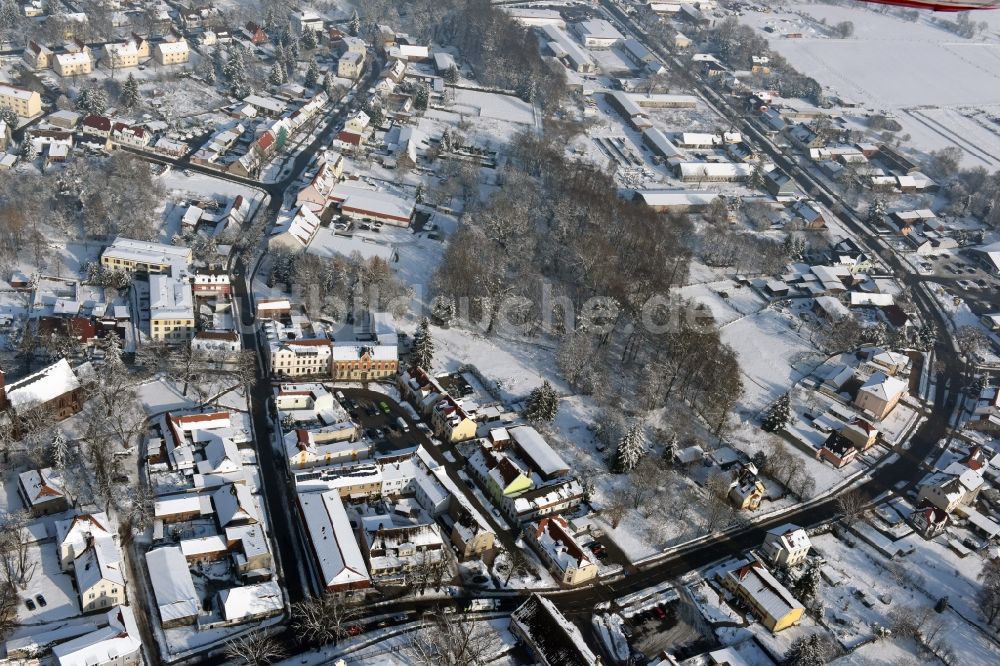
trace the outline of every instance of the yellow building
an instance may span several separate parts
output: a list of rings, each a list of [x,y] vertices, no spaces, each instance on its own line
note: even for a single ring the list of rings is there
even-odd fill
[[[185,39],[179,39],[178,41],[172,42],[161,42],[155,47],[154,54],[155,60],[161,65],[173,65],[187,63],[189,59],[189,47]]]
[[[101,265],[110,270],[118,269],[129,272],[168,273],[187,268],[192,260],[191,248],[168,245],[118,237],[102,252]]]
[[[65,77],[91,74],[93,67],[92,59],[88,50],[83,52],[57,54],[54,58],[53,69],[58,76]]]
[[[41,98],[38,92],[16,87],[10,85],[0,84],[0,107],[11,108],[18,116],[29,118],[39,115],[41,112]]]
[[[857,407],[870,413],[879,419],[885,418],[893,409],[907,390],[907,384],[903,380],[889,376],[882,372],[875,372],[859,390],[854,402]]]
[[[355,52],[347,52],[341,56],[338,62],[338,70],[337,75],[341,78],[356,79],[363,71],[365,59],[363,54]]]
[[[805,609],[794,597],[759,561],[753,561],[719,576],[724,587],[750,608],[753,614],[766,628],[776,633],[799,622]]]
[[[28,44],[24,51],[23,59],[26,64],[34,69],[38,70],[47,69],[52,66],[52,62],[53,52],[46,46],[31,40]]]
[[[149,279],[150,299],[149,311],[150,315],[150,335],[153,340],[177,344],[187,344],[195,334],[195,321],[193,297],[191,286],[188,281],[163,274],[152,274]]]
[[[566,585],[578,585],[597,578],[599,568],[595,557],[577,541],[570,531],[567,521],[561,515],[554,515],[525,526],[524,533],[529,543],[535,548],[557,579]]]

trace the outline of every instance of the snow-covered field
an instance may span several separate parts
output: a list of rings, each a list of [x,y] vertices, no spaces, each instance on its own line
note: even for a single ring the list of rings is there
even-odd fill
[[[792,329],[790,320],[777,311],[768,309],[735,321],[721,329],[722,340],[737,352],[744,377],[744,394],[740,402],[740,410],[747,415],[755,414],[772,402],[804,375],[799,366],[811,370],[810,364],[800,365],[813,357],[814,347]]]
[[[914,147],[927,151],[957,144],[966,154],[966,165],[1000,166],[1000,127],[993,118],[1000,116],[1000,39],[996,38],[1000,20],[986,12],[977,12],[974,21],[985,20],[993,24],[982,36],[967,40],[933,23],[935,16],[925,12],[916,24],[873,11],[858,2],[843,6],[794,2],[788,5],[797,12],[747,13],[742,20],[759,29],[770,28],[773,32],[762,32],[773,48],[804,74],[809,75],[838,95],[864,104],[869,111],[894,111]],[[845,39],[833,36],[820,20],[831,26],[849,20],[856,26],[852,37]],[[804,37],[792,40],[783,35],[800,32]]]

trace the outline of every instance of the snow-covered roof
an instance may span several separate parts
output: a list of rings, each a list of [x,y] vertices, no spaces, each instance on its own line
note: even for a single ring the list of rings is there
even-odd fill
[[[224,618],[229,621],[238,621],[242,619],[277,614],[283,609],[284,603],[281,589],[277,582],[272,581],[262,583],[231,588],[218,592],[220,607]]]
[[[515,442],[520,452],[527,460],[541,475],[547,479],[567,473],[569,469],[568,464],[561,458],[536,429],[531,426],[524,425],[508,428],[508,432]]]
[[[886,402],[890,402],[906,391],[907,387],[906,382],[895,377],[891,377],[881,372],[875,372],[869,379],[859,390],[870,394]]]
[[[777,539],[786,550],[795,551],[809,548],[811,544],[808,536],[805,530],[796,525],[789,523],[768,530],[769,538]]]
[[[66,359],[61,359],[55,363],[39,371],[8,384],[6,390],[7,400],[14,409],[36,405],[44,404],[74,390],[79,389],[81,385],[69,363]]]
[[[259,522],[259,514],[256,504],[249,488],[243,484],[231,484],[220,488],[212,494],[212,499],[219,525],[225,527],[235,522]]]
[[[332,344],[332,356],[334,361],[357,361],[363,354],[368,353],[373,361],[396,361],[398,358],[398,347],[395,345],[373,345],[364,343],[348,342],[344,342],[338,343],[336,342]]]
[[[347,182],[340,182],[331,190],[330,199],[341,203],[341,211],[395,219],[402,221],[409,221],[414,211],[415,203],[413,199],[397,196],[386,192],[369,189]]]
[[[772,618],[781,619],[794,609],[801,609],[802,605],[793,596],[761,563],[755,561],[731,571],[728,575],[736,581],[738,586],[750,597]]]
[[[164,55],[172,55],[185,54],[189,52],[189,48],[186,40],[182,39],[174,42],[162,42],[158,44],[156,48]]]
[[[102,252],[102,258],[120,259],[148,264],[167,265],[177,269],[182,269],[187,267],[191,254],[190,248],[118,237]]]
[[[674,145],[662,130],[657,127],[646,128],[643,132],[643,137],[650,143],[666,158],[683,157],[684,153]],[[647,200],[646,204],[654,205]]]
[[[751,175],[752,169],[750,165],[742,163],[716,162],[682,162],[677,165],[681,178],[695,179],[700,177],[709,178],[747,178]]]
[[[623,39],[623,35],[609,22],[603,19],[591,19],[574,24],[574,28],[579,34],[585,38],[591,38],[603,40],[619,40]]]
[[[121,555],[113,538],[109,536],[104,536],[93,540],[83,553],[75,559],[73,568],[77,584],[77,588],[81,596],[99,582],[105,580],[118,585],[124,585],[124,576],[122,570]]]
[[[154,517],[159,518],[176,515],[195,513],[203,516],[214,514],[210,496],[190,493],[185,493],[161,497],[154,501]]]
[[[37,470],[30,470],[19,474],[19,482],[29,502],[32,507],[44,505],[48,502],[65,500],[61,475],[50,467]]]
[[[321,578],[325,587],[365,584],[370,582],[365,561],[354,535],[353,530],[338,490],[333,490],[321,493],[299,493],[299,501],[307,531],[320,567]]]
[[[115,606],[106,615],[107,625],[68,641],[54,646],[52,652],[60,666],[93,666],[97,664],[117,663],[124,658],[138,653],[141,648],[141,640],[131,606]]]
[[[197,537],[186,539],[182,539],[179,544],[182,553],[186,559],[197,558],[201,556],[228,551],[228,545],[226,540],[220,535],[210,535],[208,536]]]
[[[285,216],[279,219],[271,235],[276,236],[287,234],[304,247],[310,243],[320,227],[321,221],[307,205],[303,204],[297,208],[294,214]]]
[[[194,319],[194,307],[192,290],[189,282],[169,275],[161,274],[151,274],[149,278],[149,311],[151,320],[164,319]]]
[[[162,623],[198,616],[199,608],[199,599],[185,558],[180,548],[175,545],[148,551],[145,555],[148,570],[158,572],[150,578]]]
[[[111,525],[107,516],[104,512],[89,514],[81,514],[69,519],[55,522],[56,536],[56,541],[61,549],[68,549],[73,556],[82,553],[86,546],[88,537],[98,539],[105,536],[109,537],[113,534]]]

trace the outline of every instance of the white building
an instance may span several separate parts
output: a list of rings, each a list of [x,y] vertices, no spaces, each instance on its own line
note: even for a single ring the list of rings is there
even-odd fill
[[[219,591],[218,596],[219,607],[226,621],[232,623],[240,623],[260,620],[280,614],[284,607],[283,593],[277,582],[267,580],[267,582],[237,587]]]
[[[773,565],[787,567],[793,567],[804,561],[812,544],[805,530],[793,524],[786,524],[769,530],[765,536],[763,547],[764,553]]]
[[[62,53],[55,55],[53,62],[53,69],[59,76],[64,77],[87,75],[93,72],[93,61],[89,50],[72,53]]]
[[[609,21],[602,19],[592,19],[573,24],[572,28],[584,45],[590,48],[609,48],[625,38]]]

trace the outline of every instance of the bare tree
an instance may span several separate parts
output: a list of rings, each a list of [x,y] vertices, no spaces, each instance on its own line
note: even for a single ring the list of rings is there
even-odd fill
[[[28,522],[28,514],[24,511],[17,511],[0,514],[0,567],[4,576],[4,581],[13,586],[25,589],[33,576],[37,563],[31,561],[26,530]]]
[[[617,528],[627,513],[629,508],[630,502],[628,490],[624,488],[619,488],[612,492],[604,509],[603,513],[613,529]]]
[[[20,600],[16,588],[5,581],[0,580],[0,640],[3,640],[14,628],[18,626],[17,617]]]
[[[335,645],[347,635],[350,622],[360,615],[360,609],[348,605],[340,595],[326,593],[323,596],[307,599],[292,606],[292,625],[297,634],[309,642],[323,645],[331,643]]]
[[[286,650],[278,641],[263,630],[255,630],[226,642],[225,656],[237,664],[249,666],[265,666],[280,660],[286,656]]]
[[[987,558],[978,577],[983,586],[976,592],[976,600],[988,623],[992,625],[1000,616],[1000,560]]]
[[[860,490],[852,490],[841,495],[837,499],[837,506],[838,510],[843,516],[842,520],[848,524],[852,524],[864,516],[870,499]]]
[[[489,662],[495,657],[498,646],[497,636],[485,622],[469,621],[440,613],[430,617],[421,628],[408,634],[406,643],[403,647],[403,652],[414,666],[478,666]]]

